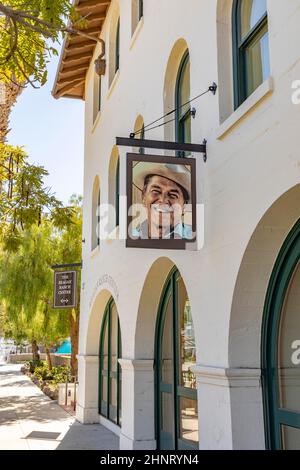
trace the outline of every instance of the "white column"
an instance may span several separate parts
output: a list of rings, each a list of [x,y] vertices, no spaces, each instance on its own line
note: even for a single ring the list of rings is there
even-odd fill
[[[197,378],[199,418],[199,437],[201,450],[244,450],[265,449],[263,406],[260,369],[241,369],[219,368],[204,366],[196,366],[194,370]]]
[[[120,450],[152,450],[156,449],[155,431],[154,402],[154,379],[153,360],[142,360],[120,359],[119,362],[122,369],[122,428],[120,436]]]
[[[99,360],[98,356],[78,355],[78,379],[79,383],[77,395],[76,412],[76,419],[83,424],[90,424],[99,423],[98,402],[98,386],[99,364]]]

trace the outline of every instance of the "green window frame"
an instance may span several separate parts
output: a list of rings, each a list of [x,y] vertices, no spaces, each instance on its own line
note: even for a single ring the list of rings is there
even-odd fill
[[[116,168],[116,174],[115,178],[116,192],[115,208],[116,214],[116,227],[118,227],[120,222],[120,158],[118,157]]]
[[[268,16],[267,10],[251,29],[243,36],[242,31],[242,24],[243,20],[242,16],[243,6],[243,2],[248,2],[252,0],[234,0],[232,14],[233,51],[233,65],[234,87],[234,108],[237,109],[255,90],[264,80],[268,78],[270,74],[269,53]],[[257,63],[261,63],[261,68],[259,72],[254,68],[255,58]]]
[[[94,71],[94,76],[93,95],[93,124],[94,124],[98,115],[98,114],[101,110],[101,103],[102,105],[101,98],[101,84],[102,84],[101,80],[101,76],[100,76],[95,72]]]
[[[140,135],[140,139],[143,140],[145,139],[145,126],[143,122],[143,125],[141,129]],[[145,149],[141,147],[139,150],[140,155],[141,154],[145,154]]]
[[[286,426],[300,430],[300,413],[299,413],[280,407],[280,384],[278,374],[278,355],[279,333],[281,317],[290,283],[300,259],[300,218],[293,228],[282,247],[277,259],[270,279],[265,302],[262,329],[261,351],[262,365],[262,379],[264,410],[266,443],[267,449],[274,450],[280,450],[283,448],[282,439],[282,426]]]
[[[100,225],[101,221],[100,212],[101,196],[101,192],[99,187],[97,202],[97,233],[97,245],[99,248],[100,244]]]
[[[175,119],[175,129],[176,141],[182,143],[190,143],[191,127],[191,104],[188,105],[186,110],[181,106],[187,102],[187,100],[183,98],[183,86],[184,82],[185,74],[189,66],[190,58],[189,53],[187,50],[182,59],[179,67],[178,72],[176,83],[175,96],[175,104],[176,108]],[[180,151],[177,156],[185,156],[185,152],[183,155]],[[187,135],[187,128],[188,132],[189,135]]]
[[[120,67],[120,17],[118,20],[116,34],[116,38],[115,55],[115,72],[116,74]]]
[[[194,400],[197,404],[197,389],[184,387],[181,382],[180,371],[180,344],[181,318],[178,306],[179,297],[178,286],[178,281],[182,278],[177,268],[175,266],[170,273],[164,286],[159,305],[155,336],[155,424],[157,447],[158,450],[198,450],[199,444],[193,444],[192,441],[188,442],[181,438],[180,411],[180,399]],[[172,366],[172,370],[173,384],[164,383],[162,376],[162,365],[163,361],[162,357],[163,341],[168,304],[171,298],[172,305],[172,353],[173,357]],[[167,394],[172,397],[174,412],[174,420],[173,424],[174,436],[174,448],[170,448],[166,449],[165,444],[167,441],[161,430],[163,420],[162,411],[163,406],[161,396]]]
[[[138,17],[140,21],[144,15],[144,4],[143,0],[139,0],[139,15]]]
[[[102,101],[102,97],[101,93],[102,89],[102,80],[100,75],[99,77],[99,81],[98,90],[99,94],[98,101],[98,109],[99,113],[101,111]]]
[[[112,370],[112,322],[117,320],[117,336],[115,339],[117,347],[117,361],[121,356],[122,352],[120,324],[119,319],[114,300],[111,298],[108,303],[105,311],[101,329],[99,345],[99,392],[98,413],[119,426],[121,425],[121,368],[118,362],[116,370]],[[115,399],[117,406],[112,405],[112,394],[115,390],[116,395]],[[114,311],[118,318],[113,318]],[[115,388],[112,387],[113,380],[115,383]],[[104,362],[106,363],[106,367],[104,366]],[[104,353],[106,349],[106,355]]]

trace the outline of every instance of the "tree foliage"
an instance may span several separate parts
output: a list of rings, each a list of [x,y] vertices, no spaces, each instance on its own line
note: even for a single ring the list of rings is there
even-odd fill
[[[61,228],[72,225],[73,209],[69,207],[63,207],[62,203],[56,198],[44,184],[44,178],[49,174],[42,166],[30,165],[26,154],[22,148],[18,147],[14,147],[0,143],[0,239],[4,244],[4,249],[11,251],[15,251],[18,247],[21,237],[21,232],[27,229],[33,224],[41,225],[42,217],[46,214],[49,219],[56,227]]]
[[[20,84],[29,83],[33,86],[45,84],[47,77],[47,63],[51,55],[58,55],[56,46],[61,34],[69,33],[81,35],[98,42],[95,37],[85,34],[86,20],[79,15],[69,0],[6,0],[0,3],[0,81],[15,81]]]
[[[4,307],[5,315],[1,323],[6,336],[21,342],[25,339],[31,342],[34,340],[46,348],[51,348],[59,341],[72,335],[74,324],[79,322],[79,309],[69,309],[53,310],[53,265],[77,262],[81,259],[81,227],[82,223],[81,206],[81,198],[74,198],[69,203],[74,204],[73,223],[70,229],[57,229],[52,222],[46,218],[41,225],[31,225],[22,232],[18,249],[15,253],[1,252],[0,257],[0,301]],[[74,356],[78,345],[78,335],[74,340]]]

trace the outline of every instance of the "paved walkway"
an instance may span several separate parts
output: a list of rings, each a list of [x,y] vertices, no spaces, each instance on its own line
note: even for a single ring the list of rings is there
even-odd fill
[[[118,448],[118,438],[101,425],[82,425],[53,401],[43,394],[39,388],[33,384],[29,378],[20,372],[20,365],[8,364],[0,364],[0,450],[73,450],[113,450]]]

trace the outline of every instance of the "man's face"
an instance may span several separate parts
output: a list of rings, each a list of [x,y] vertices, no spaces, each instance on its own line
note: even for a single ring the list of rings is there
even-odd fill
[[[155,175],[150,180],[143,194],[143,203],[147,209],[149,230],[151,230],[150,237],[161,237],[170,232],[177,224],[181,222],[181,219],[185,202],[181,188],[173,181],[161,176]]]

